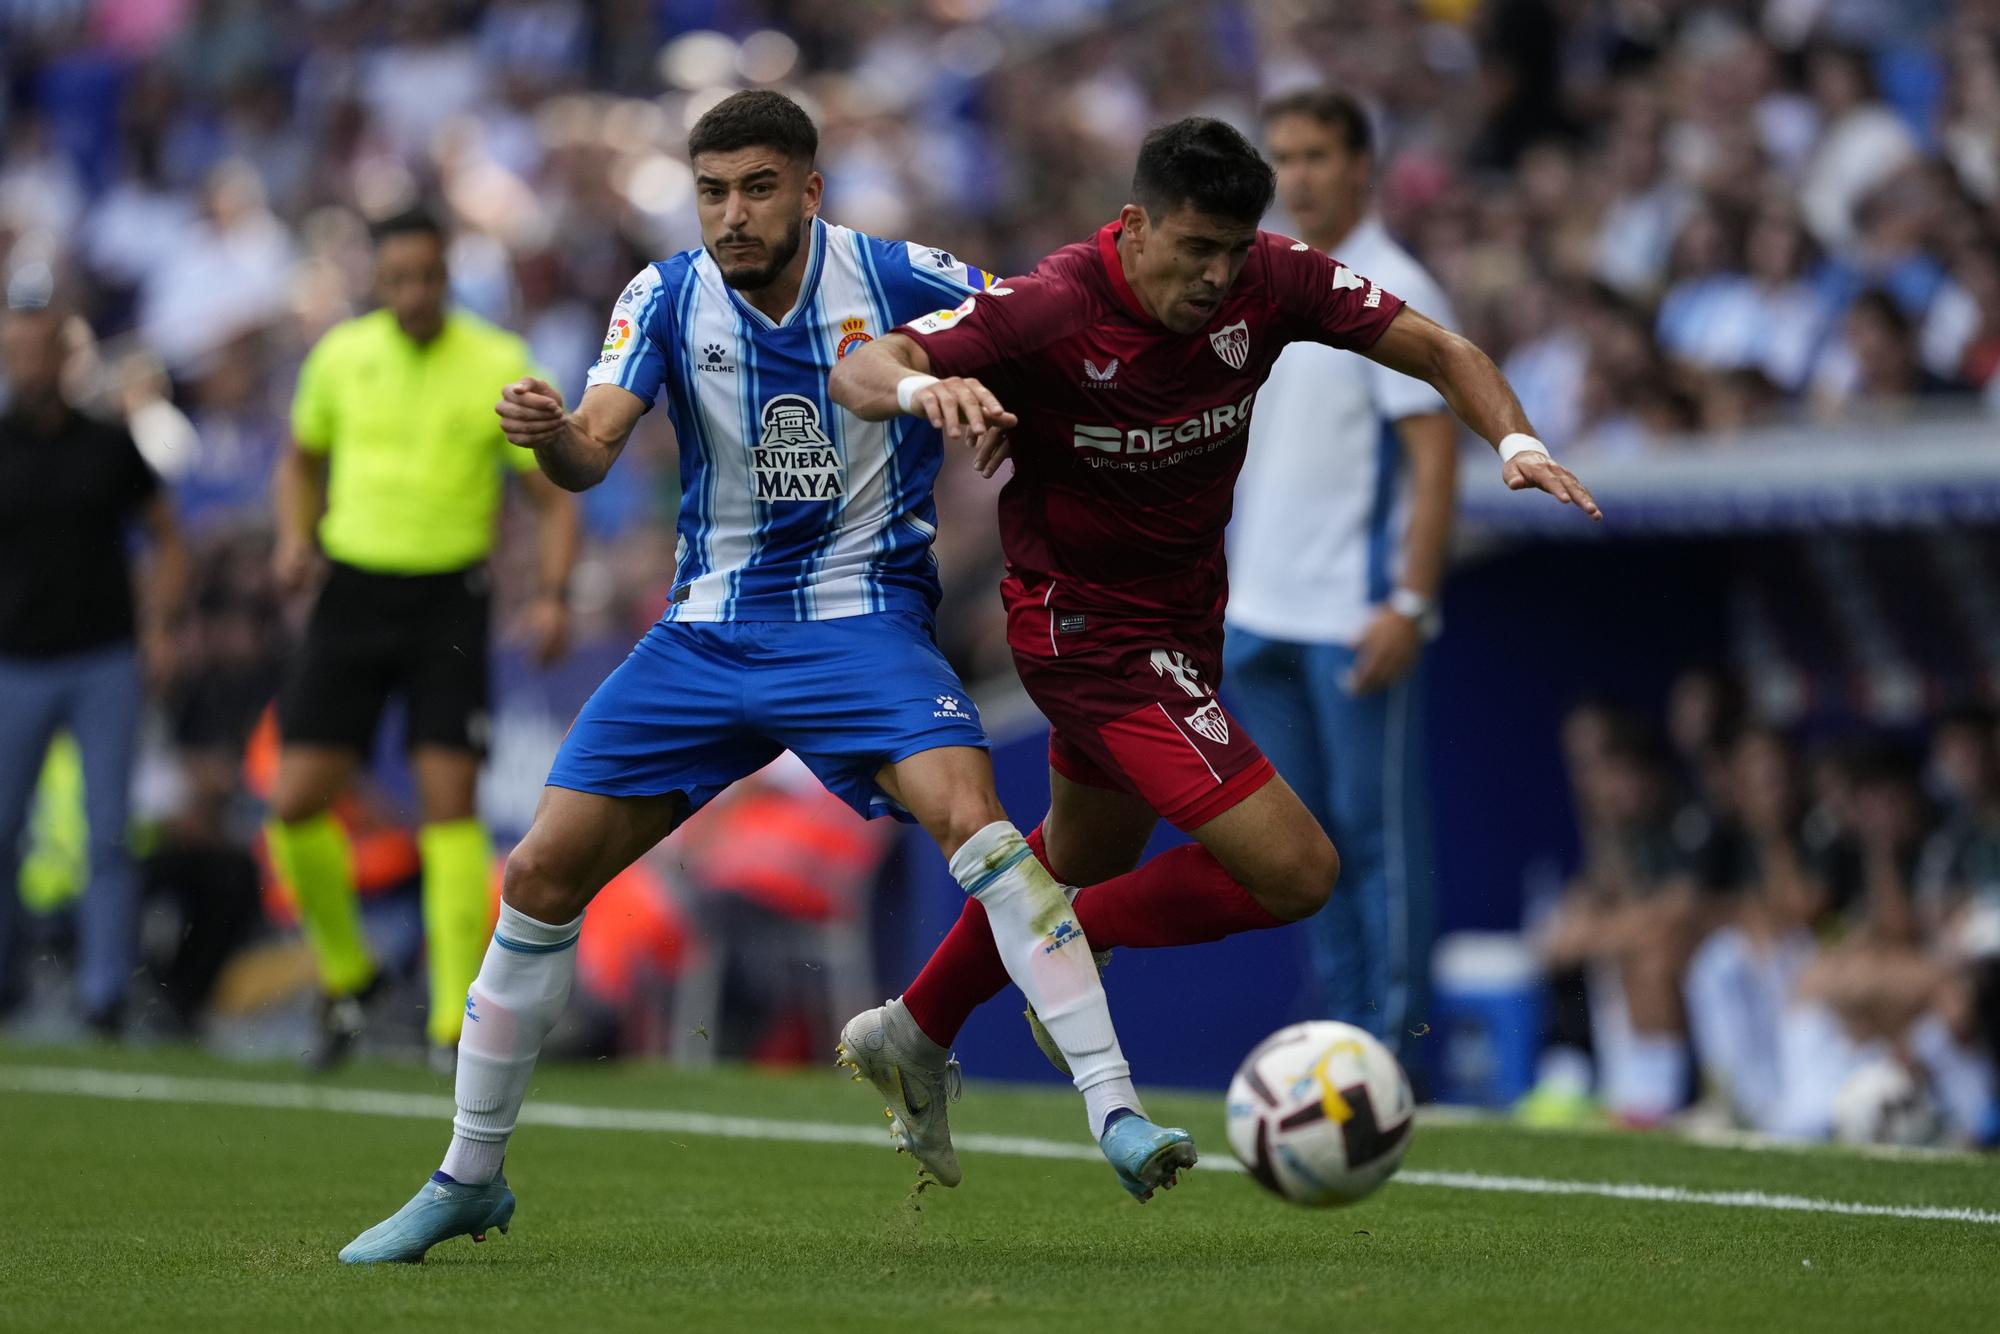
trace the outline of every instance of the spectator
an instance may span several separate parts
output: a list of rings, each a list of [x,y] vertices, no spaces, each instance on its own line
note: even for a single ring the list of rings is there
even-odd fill
[[[1774,196],[1760,205],[1750,224],[1745,247],[1745,272],[1711,283],[1698,309],[1702,319],[1670,326],[1667,304],[1661,310],[1661,333],[1669,351],[1691,365],[1709,371],[1726,370],[1751,371],[1780,393],[1794,393],[1804,384],[1831,322],[1831,303],[1822,285],[1814,280],[1816,249],[1789,200]]]
[[[1668,287],[1660,303],[1655,327],[1660,347],[1667,355],[1697,366],[1715,365],[1718,359],[1713,351],[1720,323],[1741,287],[1741,228],[1719,203],[1709,198],[1692,207],[1674,240]]]
[[[2000,198],[2000,35],[1973,29],[1964,41],[1950,43],[1951,73],[1941,136],[1943,156],[1972,197],[1989,204]]]
[[[1706,1090],[1740,1125],[1770,1129],[1784,1092],[1777,1076],[1784,1011],[1798,978],[1816,953],[1811,929],[1828,896],[1824,875],[1805,843],[1795,760],[1787,740],[1772,732],[1751,729],[1736,741],[1731,758],[1730,788],[1735,795],[1739,824],[1718,837],[1709,872],[1713,888],[1724,894],[1723,925],[1704,940],[1689,962],[1685,983],[1688,1016]]]
[[[1661,142],[1662,133],[1655,108],[1634,95],[1614,123],[1604,155],[1604,168],[1613,183],[1614,195],[1600,216],[1595,276],[1626,298],[1649,298],[1657,291],[1664,277],[1673,241],[1693,203],[1687,188],[1667,172]]]
[[[1814,377],[1814,392],[1820,416],[1830,418],[1866,409],[1876,414],[1905,411],[1913,400],[1960,388],[1927,372],[1919,360],[1914,327],[1894,298],[1880,290],[1869,290],[1856,299],[1846,317],[1843,339],[1831,349]]]
[[[2000,900],[2000,743],[1996,743],[1993,716],[1982,708],[1965,708],[1944,717],[1933,732],[1931,770],[1947,819],[1925,848],[1915,896],[1925,921],[1935,927],[1968,907],[1976,899]]]
[[[1695,795],[1666,837],[1657,774],[1637,720],[1599,705],[1579,706],[1564,723],[1563,743],[1578,800],[1585,864],[1540,935],[1557,986],[1558,1038],[1568,1049],[1595,1048],[1598,1097],[1625,1122],[1652,1125],[1677,1104],[1672,1075],[1688,1050],[1656,980],[1674,979],[1705,1094],[1702,1117],[1787,1138],[1824,1138],[1834,1132],[1836,1097],[1868,1066],[1900,1064],[1939,1111],[1944,1133],[1956,1143],[1986,1143],[2000,1127],[1994,1039],[2000,991],[2000,749],[1991,715],[1971,708],[1945,716],[1934,730],[1930,774],[1949,816],[1931,835],[1931,806],[1904,751],[1872,740],[1831,748],[1815,763],[1815,802],[1808,806],[1794,749],[1783,735],[1754,723],[1717,745],[1738,700],[1722,673],[1694,669],[1678,679],[1670,699],[1670,734],[1696,774]],[[1566,1002],[1559,969],[1581,966],[1582,1025]],[[1554,1059],[1523,1114],[1549,1115]]]
[[[7,410],[0,418],[0,699],[0,888],[0,1012],[18,1000],[21,904],[16,890],[27,807],[55,731],[66,727],[78,740],[87,800],[89,879],[79,911],[79,997],[87,1023],[106,1034],[120,1029],[137,946],[137,887],[126,843],[130,790],[144,669],[157,679],[167,672],[185,577],[183,551],[170,503],[124,430],[83,416],[62,397],[67,314],[17,280],[0,323],[0,365],[6,373]],[[136,521],[147,527],[153,547],[148,596],[136,599],[127,559],[127,533]]]
[[[1821,122],[1821,135],[1801,180],[1800,195],[1806,222],[1822,245],[1843,246],[1856,236],[1855,212],[1863,199],[1917,157],[1915,138],[1896,114],[1878,99],[1865,52],[1825,43],[1808,55],[1808,82]]]
[[[1689,1073],[1687,1033],[1679,982],[1707,914],[1690,863],[1673,841],[1665,768],[1657,751],[1635,727],[1608,719],[1598,740],[1581,737],[1600,725],[1573,715],[1569,746],[1584,862],[1542,934],[1543,956],[1553,973],[1582,968],[1601,1099],[1613,1115],[1630,1124],[1658,1125],[1685,1103]]]
[[[208,358],[238,336],[272,325],[285,311],[293,253],[290,235],[268,209],[261,179],[249,164],[234,160],[212,171],[204,189],[203,218],[176,249],[173,263],[153,267],[142,287],[138,320],[141,335],[177,375],[203,370]]]
[[[1922,336],[1926,365],[1945,378],[1957,380],[1975,389],[1987,388],[2000,374],[2000,246],[1988,238],[1961,247],[1948,283],[1924,324]]]

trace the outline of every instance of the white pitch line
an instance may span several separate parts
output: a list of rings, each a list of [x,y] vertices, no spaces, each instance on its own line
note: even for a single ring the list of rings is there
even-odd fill
[[[0,1091],[132,1101],[318,1111],[448,1122],[455,1110],[453,1100],[443,1095],[339,1088],[309,1084],[197,1078],[66,1067],[0,1064]],[[1587,1196],[1637,1202],[1685,1204],[1868,1217],[2000,1225],[2000,1213],[1971,1207],[1869,1204],[1754,1191],[1706,1191],[1638,1183],[1595,1182],[1461,1172],[1412,1170],[1398,1173],[1392,1184],[1500,1193]],[[854,1125],[731,1116],[653,1109],[632,1109],[532,1101],[521,1110],[520,1123],[571,1129],[626,1131],[798,1143],[885,1145],[884,1130]],[[960,1149],[1004,1156],[1092,1162],[1102,1161],[1094,1146],[1027,1137],[971,1134],[954,1136]],[[1235,1160],[1218,1155],[1203,1159],[1203,1168],[1242,1172]]]
[[[1492,1192],[1592,1196],[1622,1200],[1879,1217],[1988,1224],[2000,1224],[2000,1213],[1970,1207],[1881,1205],[1772,1194],[1761,1191],[1702,1191],[1634,1183],[1590,1182],[1488,1175],[1475,1172],[1400,1172],[1393,1180],[1400,1183]]]

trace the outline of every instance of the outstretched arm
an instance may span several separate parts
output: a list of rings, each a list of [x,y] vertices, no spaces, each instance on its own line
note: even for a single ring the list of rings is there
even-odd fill
[[[1005,432],[1018,421],[979,380],[968,377],[937,378],[929,374],[930,359],[915,339],[892,332],[855,350],[836,364],[829,379],[829,394],[835,403],[867,421],[885,421],[899,414],[922,416],[941,431],[947,444],[966,444],[974,449],[975,463],[983,475],[990,477],[1005,455]]]
[[[542,473],[565,491],[580,492],[598,484],[606,475],[647,407],[645,400],[625,389],[609,384],[590,385],[575,411],[565,411],[560,391],[532,375],[508,384],[496,408],[507,440],[518,447],[534,449]]]
[[[1603,515],[1589,492],[1569,470],[1554,462],[1534,434],[1517,397],[1490,358],[1471,342],[1405,306],[1374,345],[1363,354],[1388,367],[1431,384],[1442,395],[1457,417],[1503,454],[1503,476],[1510,489],[1540,489],[1600,520]]]

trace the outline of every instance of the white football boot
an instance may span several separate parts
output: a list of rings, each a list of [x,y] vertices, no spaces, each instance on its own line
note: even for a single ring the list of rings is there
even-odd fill
[[[940,1186],[955,1187],[963,1176],[949,1135],[948,1104],[959,1099],[962,1089],[959,1064],[921,1032],[899,998],[856,1015],[843,1027],[837,1048],[838,1064],[872,1083],[887,1103],[892,1136]]]

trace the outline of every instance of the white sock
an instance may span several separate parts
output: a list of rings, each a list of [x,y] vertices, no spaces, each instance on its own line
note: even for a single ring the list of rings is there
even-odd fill
[[[483,1184],[497,1176],[543,1041],[562,1013],[574,978],[581,918],[556,926],[531,918],[503,902],[496,930],[469,993],[464,1025],[459,1043],[455,1089],[457,1108],[451,1141],[440,1170],[460,1183]]]
[[[1001,960],[1070,1064],[1075,1086],[1084,1095],[1093,1137],[1101,1137],[1110,1114],[1123,1107],[1143,1114],[1116,1036],[1090,947],[1070,908],[1069,897],[1036,858],[1015,826],[1002,820],[986,826],[968,840],[951,859],[951,871],[964,889],[984,904]]]

